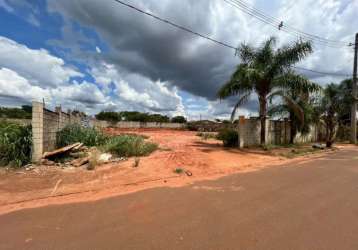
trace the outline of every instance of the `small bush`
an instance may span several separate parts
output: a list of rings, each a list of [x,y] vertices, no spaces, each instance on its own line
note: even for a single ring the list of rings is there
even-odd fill
[[[233,129],[224,129],[220,130],[217,136],[218,141],[219,140],[222,140],[225,147],[234,147],[238,146],[239,135],[237,131]]]
[[[176,168],[174,171],[174,173],[178,174],[182,174],[184,171],[184,169],[180,168]]]
[[[30,163],[31,159],[32,137],[32,133],[31,126],[22,126],[14,123],[2,122],[0,125],[0,165],[6,165],[10,164],[18,167]]]
[[[200,137],[204,140],[212,139],[216,139],[217,137],[216,133],[208,132],[198,132],[196,135]]]
[[[73,144],[79,142],[80,142],[89,147],[103,145],[108,140],[108,136],[105,135],[101,132],[94,128],[85,128],[77,124],[70,124],[72,125],[67,125],[67,126],[57,133],[57,145],[58,147],[62,147]]]
[[[148,155],[154,151],[158,148],[157,144],[148,142],[145,141],[142,137],[134,135],[121,135],[109,139],[107,143],[103,146],[103,150],[117,155],[118,156],[125,157],[138,156],[144,156]]]

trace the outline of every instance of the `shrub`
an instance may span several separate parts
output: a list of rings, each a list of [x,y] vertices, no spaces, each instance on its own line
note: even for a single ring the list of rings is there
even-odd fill
[[[148,155],[157,149],[157,144],[148,142],[145,141],[142,137],[134,135],[121,135],[109,139],[107,143],[103,146],[103,150],[117,155],[118,156],[123,156],[127,157],[136,156],[144,156]]]
[[[239,135],[237,131],[233,129],[224,129],[220,130],[217,136],[218,141],[219,140],[222,140],[225,147],[234,147],[238,146]]]
[[[185,117],[181,116],[176,116],[172,118],[171,121],[173,123],[186,123],[187,121]]]
[[[6,165],[10,164],[18,167],[27,164],[31,161],[32,136],[31,126],[22,126],[14,123],[2,122],[0,125],[0,165]]]
[[[217,137],[216,133],[208,132],[198,132],[196,135],[200,137],[204,140],[215,139],[217,139]]]
[[[57,133],[57,145],[58,147],[62,147],[73,144],[79,142],[80,142],[89,147],[102,145],[108,140],[108,136],[105,135],[101,132],[94,128],[85,128],[77,124],[70,124],[72,125],[67,125],[67,126]]]
[[[184,169],[180,168],[176,168],[174,171],[174,173],[178,174],[182,174],[184,171]]]

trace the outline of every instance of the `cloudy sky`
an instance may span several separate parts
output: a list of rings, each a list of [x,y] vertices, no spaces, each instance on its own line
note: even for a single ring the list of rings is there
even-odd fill
[[[35,0],[31,1],[17,0],[0,0],[0,105],[17,106],[36,100],[43,101],[50,107],[60,104],[65,108],[76,108],[92,114],[102,110],[134,110],[171,115],[185,115],[191,119],[199,118],[227,117],[231,111],[232,100],[218,101],[215,97],[217,90],[228,78],[240,61],[234,54],[234,50],[219,46],[209,41],[174,28],[117,3],[113,0]],[[237,46],[243,42],[258,45],[272,35],[277,36],[280,45],[291,42],[298,38],[262,22],[221,0],[122,0],[135,6],[215,39]],[[333,40],[353,42],[358,25],[357,13],[358,7],[358,0],[349,1],[325,0],[288,0],[260,1],[245,0],[246,3],[300,30]],[[320,71],[350,74],[352,70],[353,50],[349,48],[333,48],[315,42],[314,53],[298,66]],[[322,75],[301,71],[311,79],[321,84],[340,81],[342,77]],[[256,114],[257,101],[253,100],[240,110],[241,115]]]

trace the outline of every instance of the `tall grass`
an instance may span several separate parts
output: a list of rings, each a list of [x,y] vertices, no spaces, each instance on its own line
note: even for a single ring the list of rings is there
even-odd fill
[[[6,122],[0,122],[0,166],[12,165],[18,167],[27,164],[31,162],[32,135],[31,126],[20,126],[22,125]]]
[[[72,125],[67,125],[67,126],[57,133],[57,147],[62,147],[73,144],[78,142],[82,143],[87,146],[91,147],[94,146],[98,146],[102,145],[108,140],[108,136],[107,136],[100,131],[94,128],[85,128],[77,124],[70,124]]]
[[[146,137],[139,135],[132,134],[128,134],[111,137],[106,135],[100,131],[94,128],[84,128],[79,125],[73,124],[67,126],[59,132],[57,134],[57,146],[61,147],[79,142],[80,142],[89,147],[96,146],[103,152],[109,152],[118,156],[123,156],[127,157],[136,156],[143,156],[148,155],[157,149],[157,144],[145,141]]]
[[[111,138],[108,141],[103,147],[103,150],[114,154],[118,156],[123,156],[127,157],[136,156],[144,156],[148,155],[154,151],[158,148],[158,145],[154,143],[148,142],[145,141],[142,137],[134,135],[122,135]]]

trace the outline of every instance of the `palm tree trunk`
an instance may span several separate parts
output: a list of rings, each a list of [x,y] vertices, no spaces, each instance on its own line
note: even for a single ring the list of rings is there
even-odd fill
[[[297,133],[296,125],[294,123],[294,115],[291,111],[289,115],[290,123],[290,142],[288,143],[293,144],[294,144],[294,139]]]
[[[264,145],[266,141],[266,124],[267,106],[267,101],[265,97],[260,96],[259,98],[260,110],[259,109],[260,117],[261,126],[260,141],[261,145]]]

